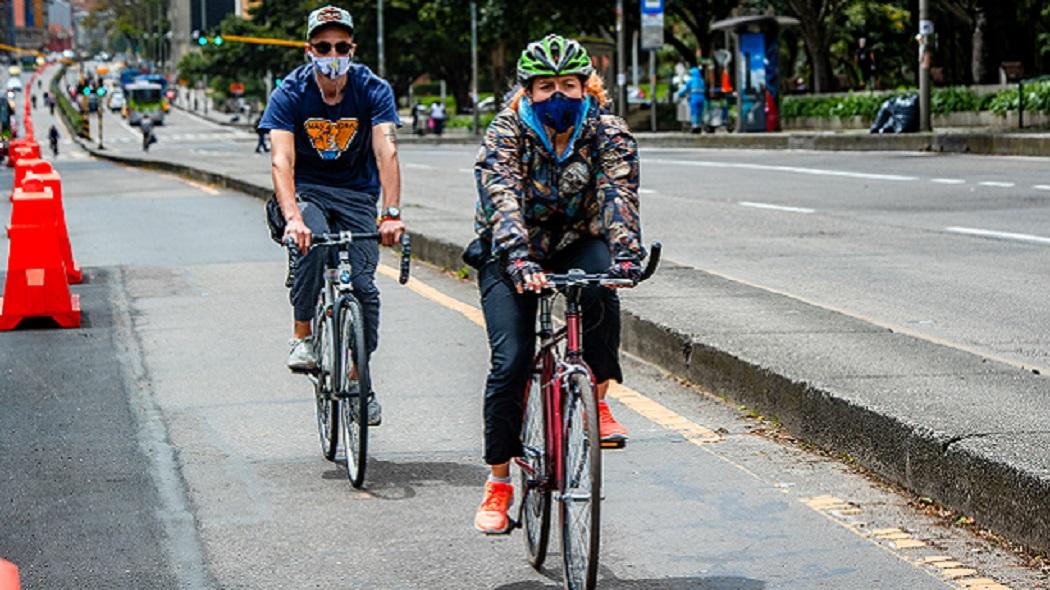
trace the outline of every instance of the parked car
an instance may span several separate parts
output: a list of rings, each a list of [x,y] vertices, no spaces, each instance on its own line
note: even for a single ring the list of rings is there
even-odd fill
[[[114,89],[109,96],[108,105],[109,109],[114,113],[122,111],[122,110],[126,103],[126,99],[121,89]]]

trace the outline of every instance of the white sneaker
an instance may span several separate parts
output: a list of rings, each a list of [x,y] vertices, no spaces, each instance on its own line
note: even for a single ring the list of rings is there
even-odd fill
[[[310,337],[307,338],[299,339],[294,338],[289,340],[290,351],[287,363],[288,368],[294,372],[315,371],[318,365],[317,360],[312,347],[312,341]]]

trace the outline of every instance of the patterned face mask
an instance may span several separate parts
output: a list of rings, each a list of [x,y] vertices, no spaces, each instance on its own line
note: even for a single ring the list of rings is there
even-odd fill
[[[332,57],[326,56],[322,57],[316,56],[310,56],[315,69],[317,71],[331,79],[336,79],[342,77],[349,71],[351,62],[351,56],[342,56]]]

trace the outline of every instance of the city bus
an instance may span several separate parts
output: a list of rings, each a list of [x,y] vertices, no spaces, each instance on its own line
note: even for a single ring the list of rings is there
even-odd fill
[[[126,101],[125,110],[128,122],[132,125],[139,125],[143,115],[148,114],[154,123],[158,125],[163,124],[165,112],[165,99],[163,93],[163,88],[159,83],[144,81],[136,81],[124,86],[124,92]]]

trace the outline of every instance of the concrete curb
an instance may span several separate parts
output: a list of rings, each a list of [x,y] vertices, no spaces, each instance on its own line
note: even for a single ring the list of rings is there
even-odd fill
[[[722,134],[653,133],[635,133],[642,148],[667,148],[741,149],[833,151],[885,151],[967,153],[981,155],[1050,156],[1050,135],[1042,134],[980,132],[934,132],[893,135],[874,135],[862,133],[798,132],[747,134],[732,133]],[[481,138],[470,135],[418,136],[406,134],[398,138],[400,143],[415,145],[478,145]],[[180,110],[191,116],[226,127],[251,130],[251,123],[232,123],[209,118],[176,106]]]
[[[1050,552],[1050,474],[1028,471],[1009,463],[997,461],[917,423],[909,423],[871,407],[864,407],[801,379],[762,366],[761,361],[743,358],[704,342],[675,326],[648,319],[627,303],[622,312],[622,349],[687,379],[712,392],[759,409],[766,415],[775,416],[792,432],[821,447],[851,456],[864,466],[920,495],[928,496],[949,507],[974,517],[982,524],[1037,550]],[[85,149],[97,157],[118,163],[178,174],[191,179],[233,189],[265,200],[273,190],[221,174],[208,172],[187,165],[107,154],[77,140]],[[415,257],[445,268],[457,269],[463,266],[460,256],[463,245],[434,236],[412,233]],[[707,272],[666,262],[662,271],[696,273],[710,277]]]

